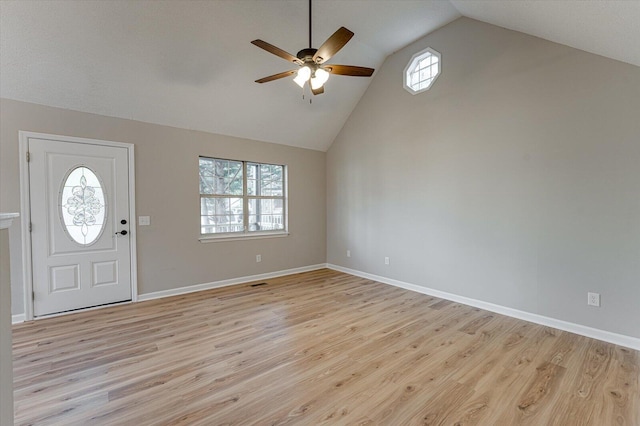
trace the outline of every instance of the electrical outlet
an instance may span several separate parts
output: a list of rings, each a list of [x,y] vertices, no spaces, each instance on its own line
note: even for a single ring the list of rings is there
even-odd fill
[[[256,256],[256,261],[257,263],[261,262],[261,255],[259,254],[257,255]]]
[[[600,294],[598,293],[593,293],[589,292],[588,295],[588,305],[593,306],[599,307],[600,305]]]
[[[150,224],[150,216],[139,216],[138,219],[138,225],[141,226],[149,226]]]
[[[351,251],[349,250],[346,251],[346,255],[349,259],[351,256]]]
[[[390,259],[389,257],[385,257],[384,260],[385,265],[389,265],[390,263]]]

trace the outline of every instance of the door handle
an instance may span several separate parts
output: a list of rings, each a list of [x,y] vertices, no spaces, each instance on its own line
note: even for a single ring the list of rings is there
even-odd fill
[[[128,234],[128,231],[124,230],[117,232],[114,234],[119,234],[123,235],[123,236]]]

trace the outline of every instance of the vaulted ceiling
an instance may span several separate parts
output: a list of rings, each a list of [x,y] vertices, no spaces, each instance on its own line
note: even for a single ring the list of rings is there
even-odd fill
[[[288,78],[265,84],[254,83],[255,79],[292,68],[286,62],[251,45],[250,40],[263,39],[293,54],[308,45],[308,4],[306,0],[120,1],[4,1],[0,2],[0,97],[100,114],[320,150],[328,149],[372,79],[332,76],[323,95],[302,99],[302,90]],[[339,27],[344,26],[355,32],[354,38],[329,62],[379,68],[388,55],[463,15],[640,66],[640,1],[610,0],[513,1],[501,0],[316,0],[313,5],[313,43],[316,48]]]

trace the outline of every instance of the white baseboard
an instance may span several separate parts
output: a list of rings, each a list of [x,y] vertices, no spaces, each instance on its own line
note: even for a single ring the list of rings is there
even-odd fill
[[[327,264],[322,264],[312,265],[296,268],[249,276],[241,277],[218,281],[193,285],[172,289],[143,294],[139,294],[137,301],[143,301],[184,294],[205,290],[247,283],[253,281],[263,280],[321,269],[326,268]]]
[[[138,301],[150,300],[239,284],[317,270],[327,268],[416,292],[460,303],[515,318],[577,334],[633,349],[640,350],[640,339],[565,321],[499,305],[409,283],[352,269],[332,264],[319,264],[285,270],[206,283],[138,295]],[[12,324],[25,322],[25,314],[17,314],[12,316]]]
[[[143,301],[184,294],[210,289],[218,288],[245,283],[253,281],[262,280],[311,271],[327,268],[327,263],[319,264],[261,274],[230,279],[188,286],[161,291],[143,294],[139,294],[136,301]],[[25,322],[25,313],[12,315],[12,324]],[[111,304],[83,309],[82,311],[98,309],[116,305]],[[49,315],[41,318],[47,318],[69,314],[71,312],[64,312],[62,313]],[[122,303],[133,303],[128,301]]]
[[[633,337],[619,334],[561,320],[511,308],[462,296],[396,280],[332,264],[327,264],[327,268],[353,275],[391,285],[416,292],[449,300],[511,317],[558,329],[633,349],[640,350],[640,339]]]

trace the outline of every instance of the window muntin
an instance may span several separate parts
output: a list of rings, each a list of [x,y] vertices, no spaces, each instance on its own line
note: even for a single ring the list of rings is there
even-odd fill
[[[440,74],[441,68],[440,54],[431,48],[428,48],[414,55],[405,69],[404,78],[404,86],[406,90],[413,94],[419,93],[429,89]]]
[[[211,237],[245,236],[263,233],[286,233],[286,166],[203,157],[199,157],[200,187],[201,235]]]

